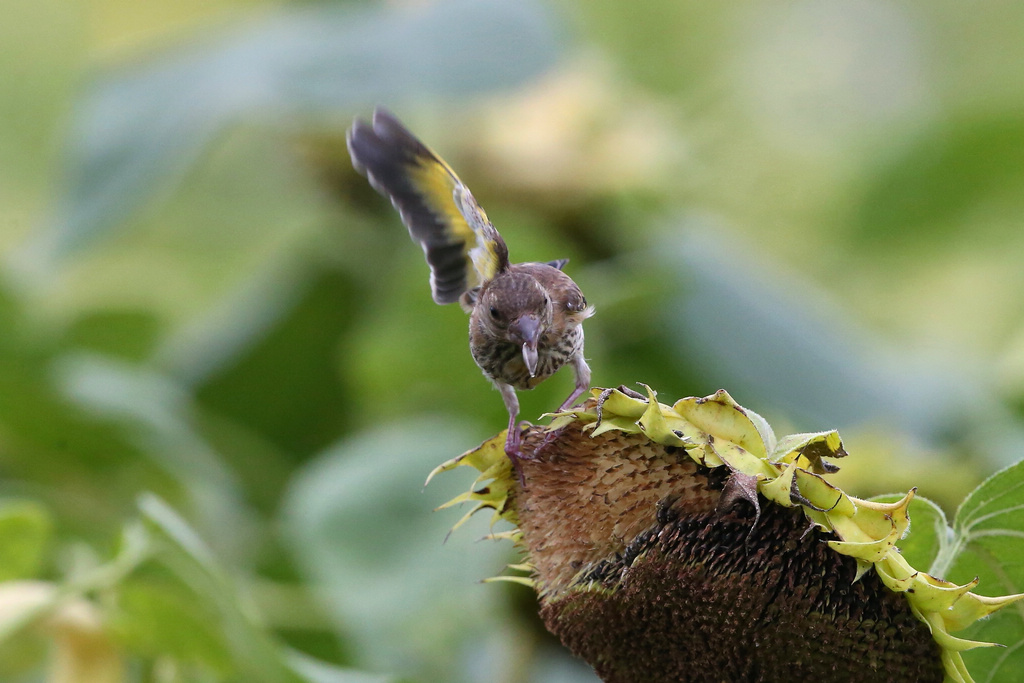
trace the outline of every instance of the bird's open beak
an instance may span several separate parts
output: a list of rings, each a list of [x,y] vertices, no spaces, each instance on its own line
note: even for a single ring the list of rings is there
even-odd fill
[[[537,342],[524,342],[522,350],[524,361],[531,377],[535,377],[537,368],[538,356]]]
[[[511,330],[523,340],[522,352],[524,362],[532,378],[536,376],[538,357],[538,343],[541,332],[539,319],[531,314],[520,318],[510,326]]]

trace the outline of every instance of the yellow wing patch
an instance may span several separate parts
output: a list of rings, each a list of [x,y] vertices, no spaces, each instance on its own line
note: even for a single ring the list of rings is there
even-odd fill
[[[410,168],[409,176],[414,186],[422,193],[424,200],[436,215],[442,216],[450,234],[465,245],[465,254],[474,267],[467,273],[467,289],[480,285],[494,277],[507,261],[507,251],[499,234],[471,193],[446,162],[432,152],[431,157],[421,158],[419,166]]]
[[[374,114],[372,126],[357,119],[348,133],[348,146],[355,168],[366,175],[375,188],[390,199],[399,212],[413,239],[421,245],[431,269],[432,297],[439,303],[450,303],[458,300],[462,293],[491,279],[508,264],[507,247],[470,192],[447,163],[414,136],[389,112],[379,107]]]

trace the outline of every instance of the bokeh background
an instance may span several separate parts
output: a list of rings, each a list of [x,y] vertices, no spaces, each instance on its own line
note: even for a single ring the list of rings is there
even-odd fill
[[[648,383],[667,400],[725,389],[784,433],[839,428],[850,454],[836,480],[857,496],[918,488],[951,513],[974,484],[1024,455],[1024,9],[1019,2],[837,0],[761,3],[445,0],[390,2],[0,0],[0,449],[0,659],[5,681],[594,681],[538,625],[528,589],[480,582],[516,559],[508,544],[481,541],[488,520],[474,520],[445,540],[461,512],[431,510],[469,485],[472,475],[458,470],[422,487],[428,471],[504,427],[504,406],[467,354],[465,314],[431,303],[425,264],[392,209],[350,167],[343,138],[351,119],[385,103],[453,165],[506,237],[514,260],[572,259],[567,269],[598,310],[586,329],[595,386]],[[526,419],[555,407],[573,385],[570,372],[521,397]]]

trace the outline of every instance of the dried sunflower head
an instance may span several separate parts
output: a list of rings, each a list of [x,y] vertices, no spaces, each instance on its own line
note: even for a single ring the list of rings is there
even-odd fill
[[[485,507],[517,527],[507,534],[524,550],[529,576],[508,577],[536,588],[545,625],[607,681],[863,681],[868,680],[971,681],[959,652],[993,644],[960,639],[950,635],[1024,595],[988,598],[970,592],[977,581],[959,586],[915,570],[895,546],[909,529],[908,507],[915,491],[894,503],[879,503],[850,497],[824,478],[836,468],[829,460],[847,455],[836,431],[776,437],[762,417],[736,404],[726,392],[661,405],[650,388],[645,395],[623,389],[597,390],[582,408],[556,415],[548,427],[529,427],[524,437],[523,486],[513,475],[502,448],[504,433],[438,468],[434,473],[467,464],[481,471],[475,488],[449,503],[476,502],[466,517]]]

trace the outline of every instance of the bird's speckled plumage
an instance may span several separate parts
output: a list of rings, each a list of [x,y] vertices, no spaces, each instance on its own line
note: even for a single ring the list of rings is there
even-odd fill
[[[583,354],[583,320],[592,313],[577,285],[556,266],[538,263],[512,264],[505,273],[484,285],[475,296],[479,303],[470,310],[470,344],[473,357],[488,378],[493,381],[508,384],[517,389],[532,389],[575,357]],[[511,341],[507,334],[507,323],[519,316],[533,312],[538,313],[545,329],[538,340],[538,362],[532,377],[525,364],[520,344]],[[498,311],[497,317],[490,312],[492,307]]]

